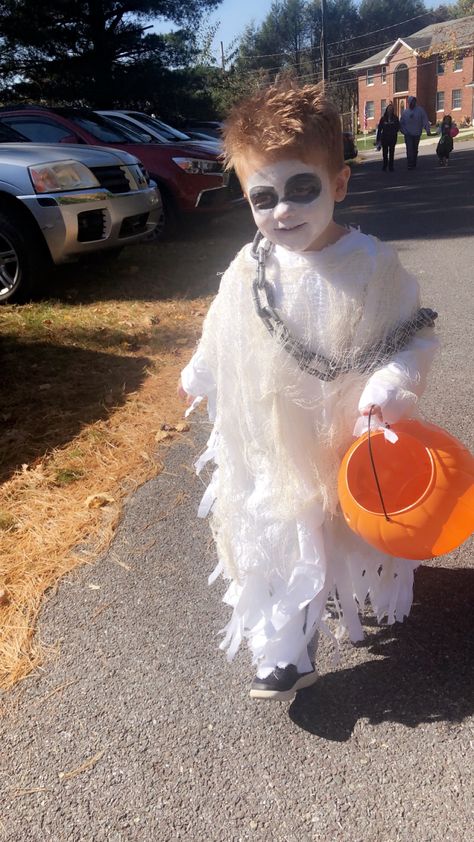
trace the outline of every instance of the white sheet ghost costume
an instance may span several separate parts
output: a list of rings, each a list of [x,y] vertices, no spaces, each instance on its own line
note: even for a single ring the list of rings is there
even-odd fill
[[[338,636],[346,631],[354,642],[363,636],[358,610],[369,600],[378,619],[402,620],[411,608],[414,562],[385,556],[358,538],[347,526],[338,508],[337,475],[342,456],[353,441],[354,427],[362,409],[374,403],[382,408],[384,421],[392,423],[404,416],[414,416],[437,343],[431,328],[420,329],[404,348],[377,366],[375,358],[367,371],[349,370],[327,382],[303,370],[276,335],[271,335],[257,314],[251,295],[257,263],[248,245],[242,249],[227,270],[205,320],[202,337],[192,359],[182,372],[182,386],[189,395],[206,396],[213,429],[206,450],[197,463],[198,472],[212,459],[217,465],[198,512],[203,518],[210,511],[219,562],[211,580],[220,573],[231,582],[223,599],[233,610],[221,646],[232,659],[244,639],[248,642],[259,677],[264,678],[277,666],[296,665],[299,674],[313,670],[307,645],[318,630],[326,631],[326,603],[331,596],[339,613]],[[266,278],[273,290],[275,308],[294,338],[331,359],[346,363],[368,348],[374,348],[402,322],[410,319],[419,307],[418,283],[401,265],[393,248],[352,228],[335,243],[319,251],[293,251],[275,244],[266,259]]]

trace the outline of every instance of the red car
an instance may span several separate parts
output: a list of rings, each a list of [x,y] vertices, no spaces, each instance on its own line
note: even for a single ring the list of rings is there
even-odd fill
[[[235,175],[223,172],[223,165],[218,154],[195,142],[190,144],[146,143],[135,133],[90,110],[68,107],[48,108],[33,105],[17,107],[4,107],[0,109],[0,119],[36,143],[73,144],[82,143],[120,148],[138,157],[146,167],[152,179],[158,184],[164,202],[164,217],[160,226],[167,234],[172,230],[178,214],[209,214],[229,209],[242,200],[242,193]]]

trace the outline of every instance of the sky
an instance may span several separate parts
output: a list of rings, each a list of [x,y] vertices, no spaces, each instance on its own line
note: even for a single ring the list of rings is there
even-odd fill
[[[220,26],[216,36],[215,42],[216,49],[220,49],[220,41],[224,42],[224,48],[228,47],[233,39],[241,35],[248,24],[253,20],[258,24],[264,20],[270,10],[272,4],[272,0],[223,0],[220,6],[214,11],[210,17],[210,21],[215,22],[220,21]]]

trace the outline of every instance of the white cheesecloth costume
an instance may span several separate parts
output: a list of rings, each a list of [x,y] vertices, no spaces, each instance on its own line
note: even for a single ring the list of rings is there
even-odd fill
[[[402,620],[411,610],[414,562],[389,557],[368,545],[349,530],[338,508],[337,474],[342,456],[353,441],[354,427],[362,409],[374,403],[382,408],[384,421],[389,423],[414,414],[437,343],[431,328],[422,329],[392,358],[364,373],[353,369],[327,382],[301,369],[276,336],[271,336],[258,316],[251,298],[256,266],[250,245],[243,247],[226,272],[204,322],[202,338],[194,355],[182,373],[182,388],[192,396],[207,396],[209,416],[214,425],[206,451],[197,462],[198,471],[212,459],[217,465],[198,512],[203,518],[210,510],[219,563],[211,579],[220,573],[231,582],[223,600],[234,609],[221,646],[231,659],[245,638],[262,679],[276,666],[296,665],[299,673],[313,670],[307,647],[316,630],[326,631],[326,602],[331,596],[339,615],[337,637],[346,631],[354,642],[364,637],[358,611],[369,600],[378,619]],[[266,277],[273,287],[275,307],[293,336],[328,357],[347,358],[373,346],[420,308],[418,283],[401,265],[393,248],[352,228],[334,244],[319,251],[296,253],[276,245],[267,258]]]

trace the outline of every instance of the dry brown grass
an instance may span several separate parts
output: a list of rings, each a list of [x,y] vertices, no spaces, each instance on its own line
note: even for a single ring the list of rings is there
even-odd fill
[[[61,577],[78,565],[92,561],[107,545],[120,518],[122,499],[161,469],[160,448],[185,433],[172,432],[164,444],[158,443],[162,425],[180,422],[183,410],[174,394],[179,371],[190,356],[212,293],[217,287],[215,269],[223,269],[240,243],[233,231],[208,258],[209,239],[187,244],[150,245],[126,251],[114,268],[96,270],[85,291],[80,287],[83,269],[70,269],[66,279],[56,278],[47,293],[56,297],[21,307],[2,307],[0,333],[3,372],[0,417],[3,433],[0,443],[0,642],[0,687],[9,688],[41,663],[45,653],[36,634],[37,618],[45,593],[53,589]],[[196,283],[191,290],[183,284],[192,269]],[[245,227],[240,239],[249,239]]]

